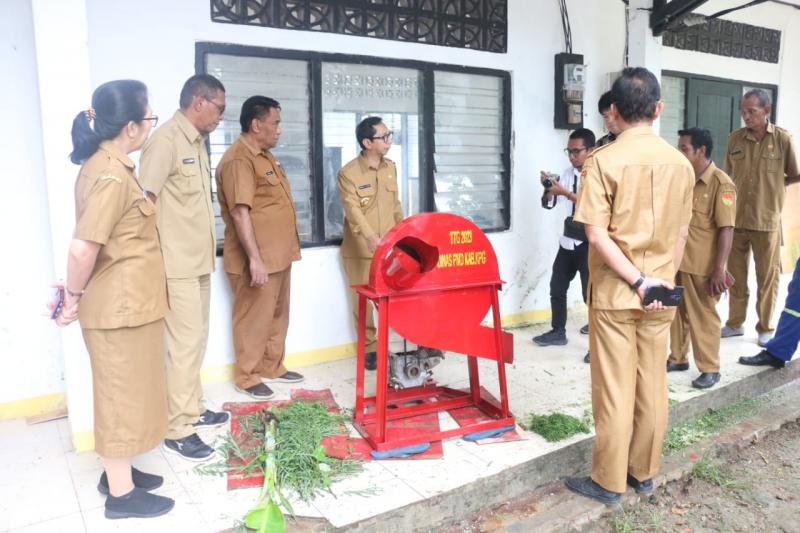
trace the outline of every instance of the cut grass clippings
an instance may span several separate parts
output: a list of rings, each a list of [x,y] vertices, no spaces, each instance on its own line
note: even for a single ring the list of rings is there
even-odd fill
[[[748,484],[737,481],[720,470],[719,465],[715,463],[705,456],[694,464],[692,469],[689,474],[689,479],[699,479],[722,488],[731,490],[745,488]]]
[[[685,448],[738,423],[754,415],[762,405],[773,400],[774,396],[769,393],[755,398],[742,400],[712,411],[674,427],[667,432],[664,439],[664,450],[667,452],[679,450]]]
[[[571,437],[579,433],[590,433],[589,427],[585,421],[573,416],[558,412],[547,415],[538,415],[534,413],[530,414],[523,427],[540,435],[549,442],[557,442]]]
[[[302,500],[309,501],[322,491],[330,491],[330,486],[335,479],[358,472],[363,468],[360,461],[328,457],[321,443],[323,438],[345,432],[344,424],[349,418],[345,415],[330,412],[323,403],[298,400],[282,408],[275,408],[271,410],[277,420],[277,433],[274,448],[269,452],[273,455],[277,473],[277,480],[281,488],[294,490]],[[222,460],[196,468],[199,473],[221,475],[230,471],[240,472],[246,475],[261,474],[268,454],[264,447],[265,417],[260,412],[240,417],[241,436],[235,437],[228,432],[217,449],[222,456]],[[243,466],[232,467],[227,464],[230,457],[242,462]],[[246,447],[240,447],[239,442],[247,442]]]

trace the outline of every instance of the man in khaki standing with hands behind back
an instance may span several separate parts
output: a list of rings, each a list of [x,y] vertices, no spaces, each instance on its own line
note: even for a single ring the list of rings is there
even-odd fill
[[[202,399],[203,394],[200,373],[206,349],[209,329],[210,275],[214,270],[215,248],[215,224],[211,198],[211,183],[206,138],[219,124],[225,110],[225,88],[214,76],[202,74],[193,76],[186,81],[180,95],[180,109],[150,137],[143,149],[141,157],[141,183],[156,199],[157,223],[166,271],[170,309],[165,318],[167,349],[166,367],[169,425],[163,448],[188,460],[201,461],[213,456],[214,450],[202,441],[195,431],[196,426],[215,426],[227,423],[228,413],[204,410]]]
[[[616,141],[595,150],[584,164],[575,220],[583,223],[590,246],[589,255],[590,286],[588,293],[592,406],[596,429],[591,476],[567,478],[566,484],[571,490],[607,504],[618,503],[628,484],[641,493],[653,491],[652,477],[659,471],[668,411],[665,361],[670,325],[675,313],[674,309],[667,309],[657,300],[645,306],[643,302],[648,290],[660,286],[670,288],[683,254],[690,219],[694,172],[686,158],[657,135],[651,126],[662,110],[658,80],[646,68],[625,68],[612,87],[610,114],[620,131]]]

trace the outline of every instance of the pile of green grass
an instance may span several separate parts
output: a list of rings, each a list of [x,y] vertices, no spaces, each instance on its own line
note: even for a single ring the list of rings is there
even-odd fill
[[[271,412],[278,421],[275,448],[271,451],[276,466],[278,482],[282,490],[293,489],[305,502],[313,499],[320,491],[329,491],[333,480],[361,471],[361,461],[328,457],[321,443],[324,437],[340,434],[346,431],[344,424],[348,419],[346,415],[329,412],[327,406],[321,403],[298,400],[283,408],[275,408]],[[267,455],[264,443],[264,435],[268,424],[267,410],[240,417],[241,436],[235,438],[229,432],[216,447],[222,457],[220,461],[196,468],[199,473],[221,475],[230,471],[241,472],[246,475],[262,474]],[[244,465],[232,467],[227,465],[229,458],[239,459]]]
[[[540,435],[549,442],[554,442],[563,440],[571,437],[579,433],[589,433],[590,429],[586,422],[573,416],[558,412],[547,415],[538,415],[534,413],[530,414],[528,418],[523,425],[526,429],[534,432]]]

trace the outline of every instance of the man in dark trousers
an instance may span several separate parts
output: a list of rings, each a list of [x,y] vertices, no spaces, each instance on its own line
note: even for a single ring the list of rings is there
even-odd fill
[[[560,205],[563,210],[559,214],[568,219],[564,226],[564,232],[559,239],[559,249],[553,264],[550,282],[550,295],[552,315],[551,330],[533,338],[533,342],[540,346],[565,345],[568,341],[566,334],[567,308],[567,291],[577,272],[580,276],[583,296],[585,302],[588,283],[588,244],[584,236],[573,233],[570,228],[577,228],[574,224],[570,226],[575,210],[575,204],[580,186],[580,175],[584,162],[594,148],[595,136],[591,130],[581,127],[570,134],[565,152],[571,164],[561,175],[558,181],[554,180],[545,172],[541,171],[541,180],[545,188],[542,206],[549,209]],[[581,328],[581,333],[588,334],[588,325]],[[588,352],[585,359],[589,357]]]

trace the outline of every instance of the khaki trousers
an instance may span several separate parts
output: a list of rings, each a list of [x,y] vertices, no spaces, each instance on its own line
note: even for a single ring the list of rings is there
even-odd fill
[[[621,493],[626,491],[626,473],[641,481],[652,478],[660,468],[663,439],[666,428],[668,412],[666,370],[667,341],[674,310],[646,313],[642,310],[597,310],[589,307],[592,403],[596,429],[591,478],[607,490]]]
[[[354,258],[343,258],[343,265],[348,281],[349,286],[360,284],[367,284],[369,280],[369,272],[372,259]],[[374,318],[374,305],[369,301],[367,302],[366,323],[366,331],[365,352],[372,352],[377,350],[377,340],[375,323]],[[358,323],[358,295],[353,289],[349,289],[351,296],[351,302],[355,328],[357,335]]]
[[[755,328],[759,332],[770,332],[774,330],[771,326],[771,319],[776,303],[781,270],[780,255],[780,231],[761,231],[743,230],[735,229],[727,268],[736,280],[729,292],[729,316],[726,325],[732,328],[740,328],[745,321],[749,297],[749,291],[747,282],[751,248],[753,255],[758,289],[756,303],[756,312],[759,320]]]
[[[686,363],[688,359],[689,342],[690,336],[693,355],[698,371],[705,373],[718,373],[720,369],[720,356],[719,352],[720,344],[720,318],[715,306],[719,299],[709,296],[704,290],[709,277],[682,272],[678,272],[676,279],[676,284],[684,286],[683,298],[678,308],[670,329],[670,353],[669,360],[674,363]]]
[[[93,394],[95,451],[101,456],[108,458],[129,458],[152,449],[162,441],[167,431],[167,405],[165,387],[164,356],[164,321],[160,319],[151,323],[139,326],[114,329],[81,329],[91,362]]]
[[[200,373],[206,350],[209,330],[210,286],[210,275],[203,275],[198,277],[167,280],[170,309],[165,317],[167,353],[166,362],[167,392],[169,424],[166,439],[181,439],[195,432],[193,425],[205,409],[202,400],[203,394]]]
[[[281,376],[288,371],[283,364],[285,356],[285,343],[289,322],[291,266],[284,270],[269,274],[268,283],[261,288],[250,287],[251,278],[247,271],[244,275],[228,274],[234,298],[232,318],[235,359],[235,383],[240,388],[249,388],[261,382],[261,378],[273,378]]]

